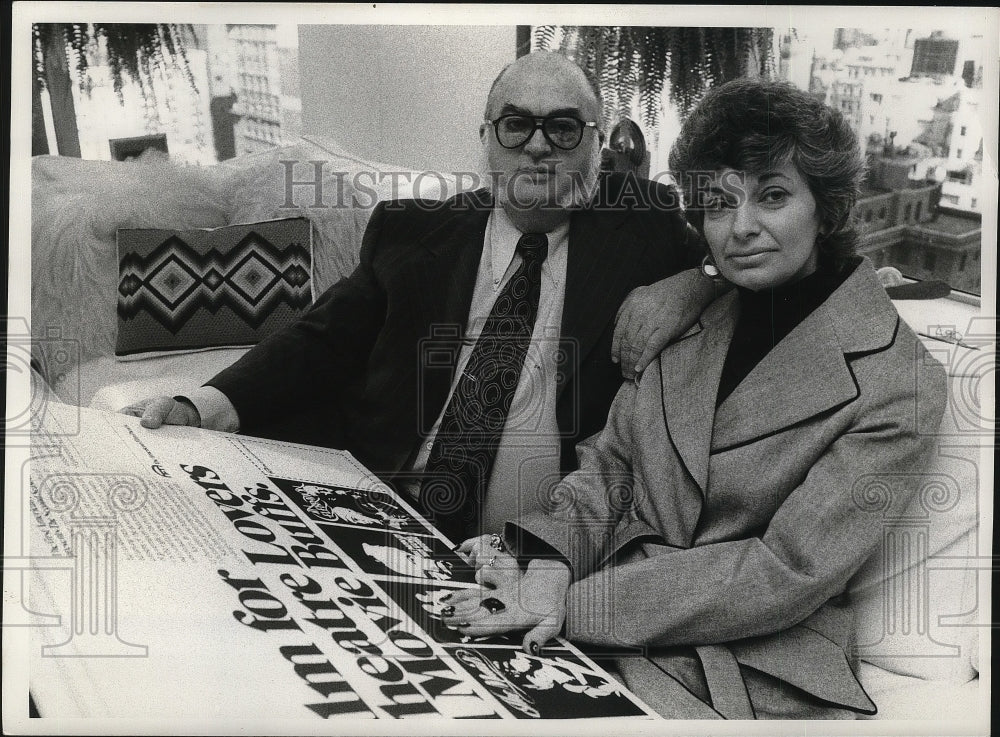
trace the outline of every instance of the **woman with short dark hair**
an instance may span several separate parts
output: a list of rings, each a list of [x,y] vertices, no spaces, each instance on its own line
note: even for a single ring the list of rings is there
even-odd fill
[[[684,123],[670,160],[685,197],[688,216],[710,247],[705,272],[736,286],[705,308],[697,324],[664,350],[636,382],[622,386],[603,431],[578,446],[581,467],[553,489],[547,510],[507,523],[503,535],[464,542],[489,590],[455,594],[449,621],[471,637],[527,627],[524,644],[529,653],[562,629],[573,642],[618,648],[640,647],[639,655],[618,657],[614,664],[626,684],[665,716],[675,718],[846,718],[876,710],[854,675],[851,578],[881,544],[885,518],[902,514],[920,487],[913,479],[930,453],[929,440],[944,414],[946,374],[896,313],[869,261],[855,256],[850,218],[863,168],[855,137],[841,115],[788,84],[738,79],[709,92]]]
[[[698,207],[699,177],[724,167],[745,171],[762,171],[777,160],[793,164],[815,196],[822,233],[817,243],[821,257],[841,261],[855,254],[857,232],[851,219],[851,213],[859,194],[864,165],[855,135],[842,115],[817,98],[786,83],[738,79],[709,91],[686,121],[670,155],[670,168],[678,178],[686,204],[688,221],[701,231],[704,210]]]

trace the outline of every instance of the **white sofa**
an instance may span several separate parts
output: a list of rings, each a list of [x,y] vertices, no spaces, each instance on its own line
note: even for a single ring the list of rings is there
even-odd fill
[[[364,174],[364,184],[374,183],[378,199],[409,196],[416,173],[377,182],[379,173],[403,169],[359,160],[330,142],[307,136],[294,144],[211,167],[176,167],[168,163],[100,162],[37,156],[32,167],[32,330],[39,370],[61,401],[113,411],[141,397],[175,393],[202,383],[246,349],[225,349],[121,361],[115,358],[117,264],[114,233],[121,227],[204,228],[297,215],[309,216],[313,229],[313,295],[353,271],[373,199],[352,207],[315,207],[314,188],[293,187],[294,209],[286,208],[285,166],[280,161],[324,161],[325,193],[334,192],[336,173]],[[934,468],[941,484],[928,490],[928,503],[907,520],[886,520],[887,554],[875,557],[857,577],[852,588],[862,601],[860,678],[880,710],[875,718],[964,720],[979,712],[983,700],[979,684],[979,635],[989,629],[975,624],[989,621],[974,560],[982,552],[977,523],[983,497],[991,491],[979,485],[978,448],[983,439],[952,406]],[[902,314],[919,332],[933,332],[927,320],[956,306],[944,299],[932,304],[899,303]],[[950,364],[953,398],[968,397],[967,363],[946,344],[935,344],[936,354]],[[420,196],[439,197],[453,193],[454,181],[435,177],[420,180]],[[888,545],[901,539],[917,557],[902,560]],[[294,170],[296,181],[312,178],[313,165],[304,163]],[[973,308],[965,306],[959,316],[966,319]]]
[[[413,195],[438,200],[454,193],[455,180],[447,176],[424,176],[401,167],[364,161],[322,138],[305,136],[292,144],[209,167],[181,167],[162,160],[122,162],[88,161],[49,155],[32,159],[32,335],[36,365],[57,396],[66,402],[105,409],[118,409],[120,397],[138,398],[137,391],[171,392],[205,380],[237,358],[245,349],[225,349],[196,353],[167,353],[141,361],[118,361],[115,356],[118,267],[115,238],[118,228],[194,229],[305,215],[311,220],[313,235],[313,296],[354,270],[368,217],[379,200]],[[316,187],[300,184],[289,188],[285,162],[297,162],[290,172],[296,183],[315,179],[315,162],[321,162],[322,191],[318,201]]]
[[[879,708],[876,719],[915,719],[940,721],[940,733],[987,733],[988,728],[989,682],[980,680],[981,654],[988,662],[990,650],[990,523],[992,511],[992,459],[994,409],[978,405],[993,394],[984,388],[995,368],[997,321],[979,316],[979,307],[969,299],[899,300],[895,304],[902,318],[921,336],[930,353],[944,364],[949,376],[949,399],[942,425],[935,434],[935,459],[919,481],[922,491],[903,519],[886,519],[885,546],[851,582],[860,601],[860,679]],[[953,329],[962,334],[965,347],[930,337]]]

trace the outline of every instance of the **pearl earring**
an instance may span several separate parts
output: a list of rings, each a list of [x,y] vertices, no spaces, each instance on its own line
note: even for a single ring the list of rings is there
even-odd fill
[[[720,270],[712,260],[710,255],[706,255],[702,260],[700,268],[703,274],[710,279],[715,280],[720,280],[722,279]]]

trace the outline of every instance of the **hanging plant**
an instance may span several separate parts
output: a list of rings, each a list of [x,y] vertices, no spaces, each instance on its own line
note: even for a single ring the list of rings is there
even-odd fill
[[[605,124],[630,115],[633,102],[638,98],[643,124],[654,129],[659,121],[663,89],[666,83],[669,98],[682,116],[689,112],[708,88],[724,81],[743,76],[772,76],[774,69],[772,28],[741,28],[573,26],[536,26],[533,30],[535,47],[546,50],[559,50],[571,56],[598,81],[605,103]]]
[[[134,82],[139,88],[144,105],[156,107],[154,74],[163,81],[170,68],[179,69],[197,95],[197,87],[184,48],[194,29],[190,24],[136,24],[32,23],[33,78],[32,95],[33,126],[32,131],[32,154],[49,153],[49,145],[42,119],[41,90],[48,91],[56,144],[61,155],[79,157],[81,153],[73,93],[73,80],[82,93],[89,96],[93,84],[87,70],[98,54],[110,70],[113,87],[120,103],[124,104],[125,82]]]
[[[193,90],[197,88],[185,51],[187,39],[194,32],[191,24],[134,24],[40,23],[32,25],[34,68],[35,79],[44,89],[46,85],[46,56],[51,48],[64,48],[68,67],[72,70],[81,89],[87,90],[89,68],[92,55],[103,41],[114,89],[120,101],[124,100],[123,91],[126,80],[130,80],[138,84],[143,96],[155,97],[153,90],[154,71],[161,75],[172,65],[182,72]]]

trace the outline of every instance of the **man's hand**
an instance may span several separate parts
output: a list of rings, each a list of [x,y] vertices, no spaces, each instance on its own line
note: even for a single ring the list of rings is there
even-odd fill
[[[638,287],[631,292],[618,310],[612,346],[612,360],[620,365],[623,377],[632,380],[670,343],[694,325],[702,311],[716,296],[718,288],[695,269],[690,269],[650,285]]]
[[[192,403],[185,399],[164,396],[145,400],[123,408],[119,412],[141,418],[140,423],[144,428],[155,429],[165,424],[201,427],[201,419],[198,411]]]

